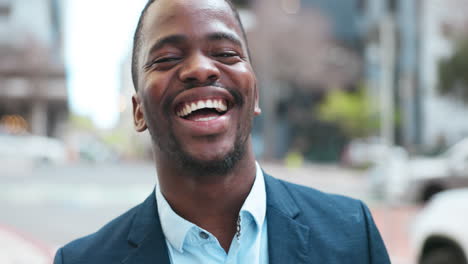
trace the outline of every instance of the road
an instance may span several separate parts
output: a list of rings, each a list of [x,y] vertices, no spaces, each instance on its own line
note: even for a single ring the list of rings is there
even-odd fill
[[[17,164],[1,165],[0,169],[0,232],[3,227],[27,236],[37,244],[45,245],[53,252],[58,247],[75,238],[91,233],[107,222],[145,199],[151,192],[156,182],[156,176],[154,165],[150,163],[126,163],[122,164],[81,164],[59,167],[36,167],[21,166]],[[342,194],[363,200],[369,205],[391,254],[393,263],[408,264],[411,253],[408,248],[407,229],[412,217],[417,213],[418,208],[410,207],[390,207],[375,200],[369,195],[365,175],[361,172],[347,170],[331,165],[310,165],[300,168],[287,168],[278,164],[261,163],[266,172],[286,180],[305,185],[329,192]]]

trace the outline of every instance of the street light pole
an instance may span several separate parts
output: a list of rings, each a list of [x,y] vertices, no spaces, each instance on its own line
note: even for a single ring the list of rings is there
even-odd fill
[[[381,68],[380,87],[380,113],[381,119],[380,132],[383,143],[390,146],[394,145],[394,130],[395,132],[394,123],[394,94],[393,90],[394,86],[395,66],[395,24],[393,18],[389,13],[382,20],[379,25],[380,47]]]

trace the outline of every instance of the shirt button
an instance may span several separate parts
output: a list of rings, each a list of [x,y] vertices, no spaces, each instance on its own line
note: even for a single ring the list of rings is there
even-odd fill
[[[199,234],[200,238],[205,239],[205,240],[209,238],[209,235],[205,232],[201,231]]]

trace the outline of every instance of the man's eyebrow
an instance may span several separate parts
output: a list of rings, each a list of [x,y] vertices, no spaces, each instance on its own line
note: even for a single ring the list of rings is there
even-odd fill
[[[151,47],[148,54],[152,54],[152,53],[166,45],[176,45],[181,43],[187,41],[188,38],[186,36],[182,35],[171,35],[164,37],[157,40]]]
[[[241,47],[242,47],[242,43],[240,39],[235,35],[227,32],[216,32],[214,33],[208,34],[207,39],[210,40],[227,40]]]

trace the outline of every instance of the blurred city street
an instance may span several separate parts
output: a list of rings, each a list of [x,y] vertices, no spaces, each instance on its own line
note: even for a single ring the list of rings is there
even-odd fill
[[[253,61],[256,82],[251,85],[262,112],[252,120],[251,146],[257,160],[266,172],[280,179],[363,200],[369,206],[393,262],[397,264],[466,264],[468,260],[468,180],[468,25],[468,0],[276,0],[231,0],[238,10],[249,61]],[[155,164],[151,163],[154,151],[153,142],[164,140],[156,137],[148,125],[135,129],[137,116],[135,93],[139,88],[139,74],[133,74],[136,43],[132,43],[139,16],[147,0],[122,1],[26,0],[0,0],[0,264],[50,264],[57,249],[69,241],[93,232],[112,219],[141,202],[152,192],[157,180]],[[145,103],[175,105],[173,112],[164,110],[169,120],[205,122],[198,117],[208,118],[228,117],[241,105],[220,99],[223,109],[207,94],[200,92],[196,106],[190,99],[182,105],[163,95],[160,100],[139,98]],[[191,60],[181,57],[153,61],[176,68]],[[187,57],[203,55],[216,65],[223,56],[185,51]],[[167,94],[184,93],[181,84],[176,81],[167,87]],[[217,134],[204,125],[210,137]],[[223,86],[243,91],[242,87]],[[178,132],[170,127],[168,134]],[[220,76],[218,82],[229,79]]]
[[[156,181],[155,167],[150,163],[125,163],[123,164],[81,164],[63,167],[44,166],[35,168],[16,167],[7,169],[4,164],[3,169],[9,174],[1,173],[0,182],[0,231],[2,226],[11,230],[21,230],[21,234],[53,253],[58,247],[76,238],[93,232],[107,222],[140,202],[149,195]],[[368,190],[368,182],[363,172],[343,169],[334,165],[308,165],[298,168],[288,168],[276,163],[261,163],[265,171],[279,178],[313,187],[328,192],[343,194],[363,200],[369,205],[395,263],[406,263],[410,255],[407,238],[407,228],[416,210],[412,207],[390,207],[372,198]]]

